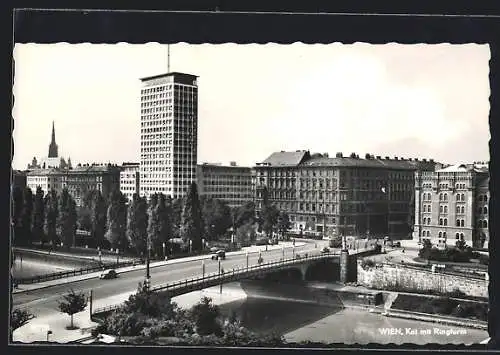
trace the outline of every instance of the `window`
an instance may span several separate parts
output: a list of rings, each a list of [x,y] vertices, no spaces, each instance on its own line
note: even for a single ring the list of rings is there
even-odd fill
[[[463,205],[461,208],[461,213],[464,214],[465,212],[465,208]]]
[[[442,205],[440,207],[440,213],[443,213],[443,209],[444,209]]]
[[[443,222],[445,227],[446,225],[447,227],[447,218],[444,218]]]
[[[460,206],[456,206],[456,213],[460,213]]]
[[[460,238],[459,233],[455,233],[457,234],[455,235],[457,240]]]
[[[481,227],[485,228],[488,228],[488,224],[487,220],[483,220],[483,226]]]
[[[442,236],[442,232],[439,232],[438,235],[440,239]]]
[[[443,225],[443,220],[441,217],[439,220],[439,225]]]
[[[439,201],[442,201],[443,199],[443,195],[441,192],[439,195]]]
[[[488,209],[487,209],[486,205],[483,209],[483,214],[487,214]]]
[[[460,222],[460,227],[464,227],[464,219],[461,219]]]
[[[488,202],[488,198],[487,195],[484,195],[483,198],[483,200],[485,203]]]
[[[445,214],[448,213],[448,206],[444,206],[444,212]]]
[[[459,227],[460,227],[460,221],[458,218],[456,221],[456,226]]]
[[[430,231],[427,231],[427,237],[430,237]]]
[[[443,232],[443,238],[447,239],[445,238],[447,238],[447,233],[445,232]]]
[[[448,201],[448,195],[446,192],[444,195],[444,201]]]

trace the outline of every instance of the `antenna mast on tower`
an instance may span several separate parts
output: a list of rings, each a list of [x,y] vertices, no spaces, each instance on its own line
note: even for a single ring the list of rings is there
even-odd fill
[[[167,48],[167,73],[170,73],[170,46],[168,43]]]

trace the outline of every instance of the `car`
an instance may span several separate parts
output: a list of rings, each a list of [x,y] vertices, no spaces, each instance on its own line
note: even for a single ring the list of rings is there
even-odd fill
[[[401,247],[401,242],[398,241],[394,243],[394,247],[399,247],[397,248]]]
[[[100,279],[112,279],[117,278],[118,274],[115,270],[111,269],[103,271],[100,275]]]
[[[210,252],[215,253],[220,249],[216,247],[211,247],[210,250]]]
[[[226,257],[225,252],[224,250],[218,250],[218,251],[214,253],[211,257],[212,260],[225,260]]]
[[[327,247],[325,247],[320,251],[323,253],[329,253],[330,251],[331,250]]]

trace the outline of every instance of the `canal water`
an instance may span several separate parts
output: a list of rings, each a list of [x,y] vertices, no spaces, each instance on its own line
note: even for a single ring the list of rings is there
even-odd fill
[[[371,343],[386,344],[401,344],[410,343],[423,345],[432,343],[439,344],[477,344],[489,337],[486,331],[450,326],[439,325],[432,323],[386,317],[366,310],[349,308],[343,308],[340,304],[320,305],[310,302],[305,302],[303,297],[291,298],[289,294],[289,288],[284,287],[282,297],[278,297],[275,289],[271,292],[266,292],[264,287],[253,288],[249,291],[249,286],[238,283],[223,285],[222,294],[218,286],[176,297],[172,300],[184,308],[190,308],[204,296],[211,298],[214,304],[219,305],[222,313],[227,316],[236,316],[245,327],[253,331],[268,334],[273,333],[282,335],[289,342],[313,342],[349,344],[367,344]],[[389,329],[396,329],[399,334],[389,334]],[[304,287],[297,284],[297,288]]]

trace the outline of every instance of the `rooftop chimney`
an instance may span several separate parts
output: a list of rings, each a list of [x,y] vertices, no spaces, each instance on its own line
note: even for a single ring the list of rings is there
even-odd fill
[[[238,165],[236,163],[235,161],[231,161],[230,164],[230,166],[234,167]]]
[[[382,157],[378,155],[377,154],[376,159],[380,160],[381,158]]]
[[[394,160],[398,160],[398,157],[396,156],[395,155]]]
[[[423,162],[427,162],[427,158],[426,160],[424,157]]]
[[[389,156],[385,156],[385,159],[388,160],[391,158]]]

